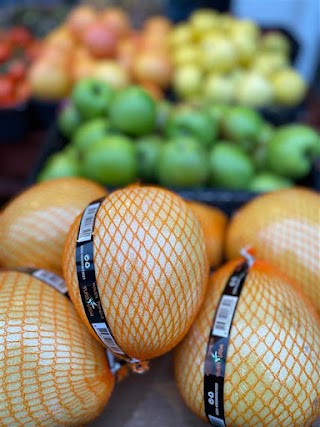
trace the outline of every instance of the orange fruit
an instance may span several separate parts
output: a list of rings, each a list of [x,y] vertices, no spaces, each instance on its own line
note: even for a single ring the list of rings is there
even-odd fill
[[[0,294],[1,298],[0,315],[0,379],[1,383],[0,400],[0,425],[5,427],[33,425],[46,427],[65,426],[77,426],[91,421],[100,414],[108,401],[113,389],[115,380],[109,368],[104,348],[94,340],[83,325],[72,304],[66,297],[48,285],[26,273],[8,271],[0,273]]]
[[[194,319],[203,299],[207,283],[208,271],[203,234],[198,220],[180,197],[165,189],[133,185],[110,194],[102,203],[97,212],[93,232],[93,255],[97,285],[103,310],[112,334],[118,345],[129,357],[144,360],[159,356],[171,350],[186,334]],[[65,244],[63,268],[70,296],[80,316],[98,340],[86,317],[80,294],[76,268],[75,250],[81,214],[71,226]]]
[[[66,20],[66,27],[74,38],[78,40],[81,40],[83,33],[88,26],[93,23],[97,21],[98,17],[98,13],[92,6],[88,5],[79,5],[71,10]]]
[[[227,216],[218,208],[194,201],[188,201],[188,205],[197,217],[203,229],[209,265],[211,267],[218,267],[221,263],[223,258],[224,244],[225,233],[227,228]]]
[[[101,186],[88,180],[80,178],[60,178],[33,185],[17,196],[7,204],[0,215],[0,237],[1,241],[0,252],[0,263],[5,267],[33,266],[50,270],[59,274],[62,269],[62,251],[65,238],[68,230],[75,218],[87,204],[96,199],[106,195],[106,190]]]
[[[291,189],[281,190],[260,196],[243,206],[234,216],[227,231],[226,244],[226,255],[230,259],[238,255],[241,248],[248,245],[252,246],[256,250],[256,255],[269,261],[282,270],[300,285],[302,289],[315,305],[316,309],[320,312],[320,219],[319,215],[320,195],[309,189],[296,187]]]
[[[169,19],[164,16],[160,15],[149,16],[144,22],[143,25],[143,33],[153,33],[157,35],[161,38],[170,32],[172,28],[172,23]]]
[[[319,386],[320,382],[319,362],[320,358],[320,337],[319,318],[315,310],[299,291],[294,288],[282,273],[278,272],[272,265],[262,261],[256,260],[249,270],[240,295],[232,324],[226,358],[223,399],[226,427],[256,426],[265,427],[283,427],[288,426],[310,427],[312,423],[320,414]],[[235,259],[222,266],[209,280],[208,290],[202,307],[186,337],[174,352],[174,364],[176,380],[183,398],[189,407],[201,418],[206,419],[204,399],[204,361],[215,312],[221,295],[228,279],[242,260]]]
[[[103,10],[101,14],[99,14],[101,20],[107,28],[112,30],[116,34],[119,39],[126,36],[130,33],[131,29],[131,25],[129,17],[127,12],[123,9],[119,7],[113,7],[109,6]]]

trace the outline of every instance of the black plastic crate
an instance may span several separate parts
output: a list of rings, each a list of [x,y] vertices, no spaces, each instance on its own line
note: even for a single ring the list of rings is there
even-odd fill
[[[30,102],[26,101],[22,103],[11,107],[5,108],[0,108],[0,142],[10,142],[19,141],[25,137],[30,128],[29,113],[29,103]]]

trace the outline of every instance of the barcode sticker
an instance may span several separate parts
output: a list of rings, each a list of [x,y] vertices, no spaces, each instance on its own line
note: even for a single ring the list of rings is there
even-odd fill
[[[226,426],[225,422],[221,419],[215,417],[209,414],[208,413],[208,417],[211,424],[212,425],[216,427],[226,427]]]
[[[227,295],[223,295],[220,301],[212,333],[215,336],[227,338],[229,334],[229,330],[231,325],[238,299],[238,297],[234,296]]]
[[[114,340],[106,324],[101,322],[102,323],[92,323],[92,327],[93,327],[96,333],[104,344],[112,351],[117,354],[124,355],[126,354],[119,348],[119,347]]]
[[[97,202],[88,206],[84,212],[81,221],[77,242],[85,242],[90,240],[92,235],[93,227],[96,213],[100,205],[100,202]]]
[[[43,269],[38,269],[33,272],[32,275],[33,276],[38,279],[46,283],[57,290],[58,291],[63,294],[67,294],[67,289],[65,281],[59,276],[53,273]]]

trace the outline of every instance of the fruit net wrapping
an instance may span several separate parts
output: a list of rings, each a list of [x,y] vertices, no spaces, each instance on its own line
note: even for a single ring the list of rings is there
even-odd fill
[[[250,271],[242,290],[232,326],[227,356],[224,389],[224,407],[227,426],[261,425],[271,427],[285,426],[290,427],[294,425],[305,427],[310,426],[320,412],[320,380],[319,376],[320,342],[319,319],[313,309],[308,303],[300,304],[301,295],[284,282],[280,276],[275,276],[270,268],[260,263]],[[228,277],[239,261],[233,261],[218,271],[209,286],[202,309],[185,339],[175,352],[175,372],[179,389],[188,406],[198,415],[205,419],[203,380],[203,368],[208,340],[215,310]]]

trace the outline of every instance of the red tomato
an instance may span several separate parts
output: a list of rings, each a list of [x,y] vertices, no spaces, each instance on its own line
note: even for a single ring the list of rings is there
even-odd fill
[[[24,27],[20,26],[16,26],[18,27],[12,27],[9,31],[9,38],[15,46],[27,47],[30,43],[32,40],[32,35],[28,29]]]
[[[3,106],[11,102],[13,98],[14,91],[14,87],[13,83],[8,76],[1,76],[0,79],[0,102],[1,106]]]
[[[5,62],[11,55],[12,50],[9,42],[4,40],[5,41],[0,42],[0,63]]]
[[[25,77],[26,73],[26,66],[24,62],[25,61],[19,60],[18,59],[11,62],[8,69],[8,74],[13,81],[15,82],[20,81]]]

